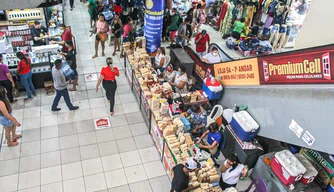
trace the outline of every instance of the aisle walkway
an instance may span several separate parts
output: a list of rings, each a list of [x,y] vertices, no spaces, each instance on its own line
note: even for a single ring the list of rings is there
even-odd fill
[[[89,192],[96,191],[123,192],[169,192],[170,184],[148,131],[139,110],[138,105],[132,93],[122,70],[118,82],[115,111],[115,116],[110,117],[112,128],[96,131],[93,124],[93,120],[102,117],[108,117],[108,105],[102,89],[96,94],[95,89],[96,81],[84,82],[83,74],[87,74],[99,72],[102,66],[105,66],[105,57],[99,57],[93,60],[91,59],[94,49],[94,41],[88,42],[89,17],[87,8],[77,0],[75,9],[71,12],[67,5],[65,12],[66,24],[72,26],[72,30],[77,38],[78,53],[77,58],[79,75],[79,91],[71,93],[71,99],[75,105],[80,105],[80,110],[73,112],[68,110],[62,99],[61,109],[59,113],[50,111],[54,95],[47,96],[43,90],[38,90],[38,96],[28,103],[23,103],[24,94],[19,99],[19,103],[15,104],[13,114],[22,123],[23,137],[18,147],[3,147],[0,156],[0,192],[10,191],[51,192]],[[122,69],[121,60],[117,57],[113,57],[115,65]],[[107,47],[106,56],[111,56],[113,47]]]

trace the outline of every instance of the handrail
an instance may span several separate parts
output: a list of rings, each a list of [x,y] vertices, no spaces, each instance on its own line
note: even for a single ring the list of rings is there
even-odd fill
[[[218,64],[222,62],[212,64],[208,64],[202,61],[191,47],[184,47],[184,49],[187,53],[193,60],[195,64],[194,70],[192,74],[193,74],[197,81],[201,82],[207,77],[211,74],[214,75],[214,64]],[[211,43],[209,46],[209,52],[213,47],[217,47],[220,54],[223,62],[226,62],[234,60],[233,58],[232,58],[228,55],[216,44],[215,43]]]

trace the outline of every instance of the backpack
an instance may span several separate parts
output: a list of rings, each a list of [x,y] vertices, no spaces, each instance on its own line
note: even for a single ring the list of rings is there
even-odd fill
[[[180,26],[182,23],[183,22],[181,16],[178,14],[177,14],[174,16],[179,18],[178,19],[177,26]]]

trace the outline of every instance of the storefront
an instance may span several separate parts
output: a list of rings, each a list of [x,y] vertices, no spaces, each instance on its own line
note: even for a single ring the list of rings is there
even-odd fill
[[[52,80],[51,71],[53,61],[58,58],[57,54],[57,50],[61,49],[62,47],[58,45],[49,45],[52,40],[57,41],[61,40],[59,29],[59,25],[64,23],[63,6],[62,4],[58,4],[58,0],[41,4],[41,8],[26,9],[22,9],[0,10],[0,34],[1,38],[0,43],[0,53],[2,53],[4,60],[3,62],[8,65],[12,75],[15,75],[18,66],[19,60],[16,56],[16,52],[21,52],[26,56],[30,58],[33,66],[31,70],[33,74],[32,79],[36,88],[44,88],[44,82],[47,81]],[[41,39],[43,46],[38,46],[34,43],[33,32],[32,32],[35,22],[41,23],[41,34],[49,37]]]

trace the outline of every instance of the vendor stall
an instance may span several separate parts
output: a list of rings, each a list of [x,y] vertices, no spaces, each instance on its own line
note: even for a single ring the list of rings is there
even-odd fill
[[[196,187],[195,191],[203,191],[207,189],[213,189],[216,191],[220,191],[218,182],[220,178],[209,153],[200,150],[194,141],[190,131],[190,125],[187,119],[183,113],[185,109],[193,104],[208,103],[208,99],[204,97],[201,91],[190,92],[182,95],[173,92],[172,87],[168,82],[162,82],[152,68],[150,57],[146,52],[144,44],[141,42],[146,40],[142,38],[137,38],[134,46],[129,43],[124,44],[124,51],[126,55],[124,62],[126,76],[139,103],[139,107],[146,123],[148,124],[149,130],[156,147],[160,154],[161,160],[166,170],[168,176],[171,181],[173,177],[173,173],[172,169],[175,165],[186,162],[188,158],[196,158],[203,166],[197,173],[192,173],[189,184]],[[185,105],[182,109],[181,103]]]
[[[32,67],[31,71],[33,75],[32,78],[35,88],[44,88],[44,82],[52,80],[51,69],[53,64],[52,61],[52,56],[57,54],[57,50],[62,48],[58,45],[48,45],[51,37],[55,41],[61,37],[56,37],[59,33],[59,25],[63,24],[64,18],[62,13],[63,9],[62,4],[54,5],[48,8],[45,8],[50,5],[46,3],[47,4],[42,4],[43,8],[23,9],[3,10],[0,24],[0,51],[4,58],[4,63],[7,64],[13,76],[14,76],[18,66],[19,60],[16,56],[16,52],[21,52],[31,59]],[[44,36],[46,37],[41,40],[45,45],[41,46],[34,44],[34,34],[33,30],[36,23],[39,23],[42,27],[41,29]]]

